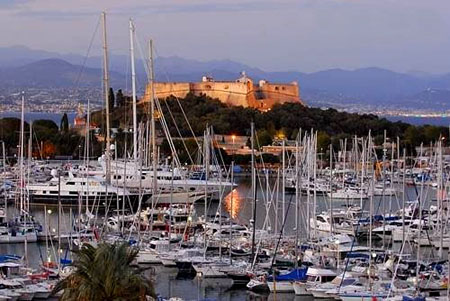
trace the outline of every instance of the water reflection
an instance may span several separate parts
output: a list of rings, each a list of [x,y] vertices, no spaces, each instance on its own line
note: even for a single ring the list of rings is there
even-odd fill
[[[237,218],[239,213],[242,209],[241,207],[243,206],[244,199],[242,195],[242,193],[240,193],[238,189],[234,189],[225,197],[224,202],[224,208],[227,213],[231,216],[231,218],[235,219]]]

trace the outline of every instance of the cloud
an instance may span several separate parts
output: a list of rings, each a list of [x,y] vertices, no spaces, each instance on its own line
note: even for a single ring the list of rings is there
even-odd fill
[[[102,11],[106,11],[112,15],[127,15],[132,16],[143,15],[166,14],[193,13],[206,13],[237,12],[274,11],[282,9],[292,5],[292,1],[288,0],[280,0],[276,1],[268,0],[257,1],[253,0],[235,1],[212,0],[208,1],[201,0],[189,1],[165,1],[157,0],[150,3],[136,0],[123,1],[111,0],[90,1],[82,0],[75,1],[45,0],[34,1],[30,0],[18,0],[24,4],[20,6],[13,0],[5,0],[11,3],[11,7],[16,8],[14,14],[18,16],[41,18],[53,18],[57,19],[70,18],[80,18],[88,16],[97,15]]]
[[[24,44],[33,48],[55,51],[84,53],[102,11],[106,11],[108,15],[108,26],[112,52],[128,53],[128,17],[134,17],[138,34],[146,40],[151,37],[154,41],[162,56],[174,55],[201,60],[229,58],[269,70],[293,70],[312,71],[333,67],[354,68],[370,66],[385,67],[400,71],[413,69],[434,72],[450,71],[450,63],[446,56],[450,51],[450,1],[445,0],[221,0],[14,0],[0,0],[0,27],[10,29],[2,32],[1,46]]]

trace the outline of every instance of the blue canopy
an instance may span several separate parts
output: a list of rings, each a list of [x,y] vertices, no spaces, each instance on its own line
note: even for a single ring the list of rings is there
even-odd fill
[[[411,297],[404,295],[402,300],[405,301],[425,301],[426,299],[425,297],[421,296]]]
[[[0,255],[0,263],[11,261],[17,261],[21,259],[21,257],[16,255]]]
[[[233,169],[233,172],[236,173],[241,173],[242,171],[242,167],[238,165],[235,165]]]
[[[307,269],[309,268],[305,267],[303,268],[301,268],[295,269],[290,272],[286,274],[276,276],[276,281],[299,281],[306,280],[307,276],[306,277]],[[272,275],[270,275],[267,280],[269,281],[273,281],[274,280]]]
[[[369,254],[359,253],[353,252],[349,252],[348,254],[347,252],[346,258],[363,258],[367,259],[369,258]]]

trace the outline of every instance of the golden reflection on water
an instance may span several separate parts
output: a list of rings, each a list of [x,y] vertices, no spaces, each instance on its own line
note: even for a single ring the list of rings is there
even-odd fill
[[[244,200],[243,196],[241,195],[237,189],[234,189],[225,197],[224,202],[225,209],[228,213],[233,219],[237,218],[238,215],[242,208],[242,207]]]

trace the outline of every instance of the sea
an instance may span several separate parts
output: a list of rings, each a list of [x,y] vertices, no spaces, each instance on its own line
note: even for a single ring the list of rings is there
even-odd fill
[[[450,125],[450,117],[428,117],[406,116],[379,116],[385,118],[393,122],[400,121],[414,125],[418,126],[427,124],[429,125],[440,126],[449,127]]]

